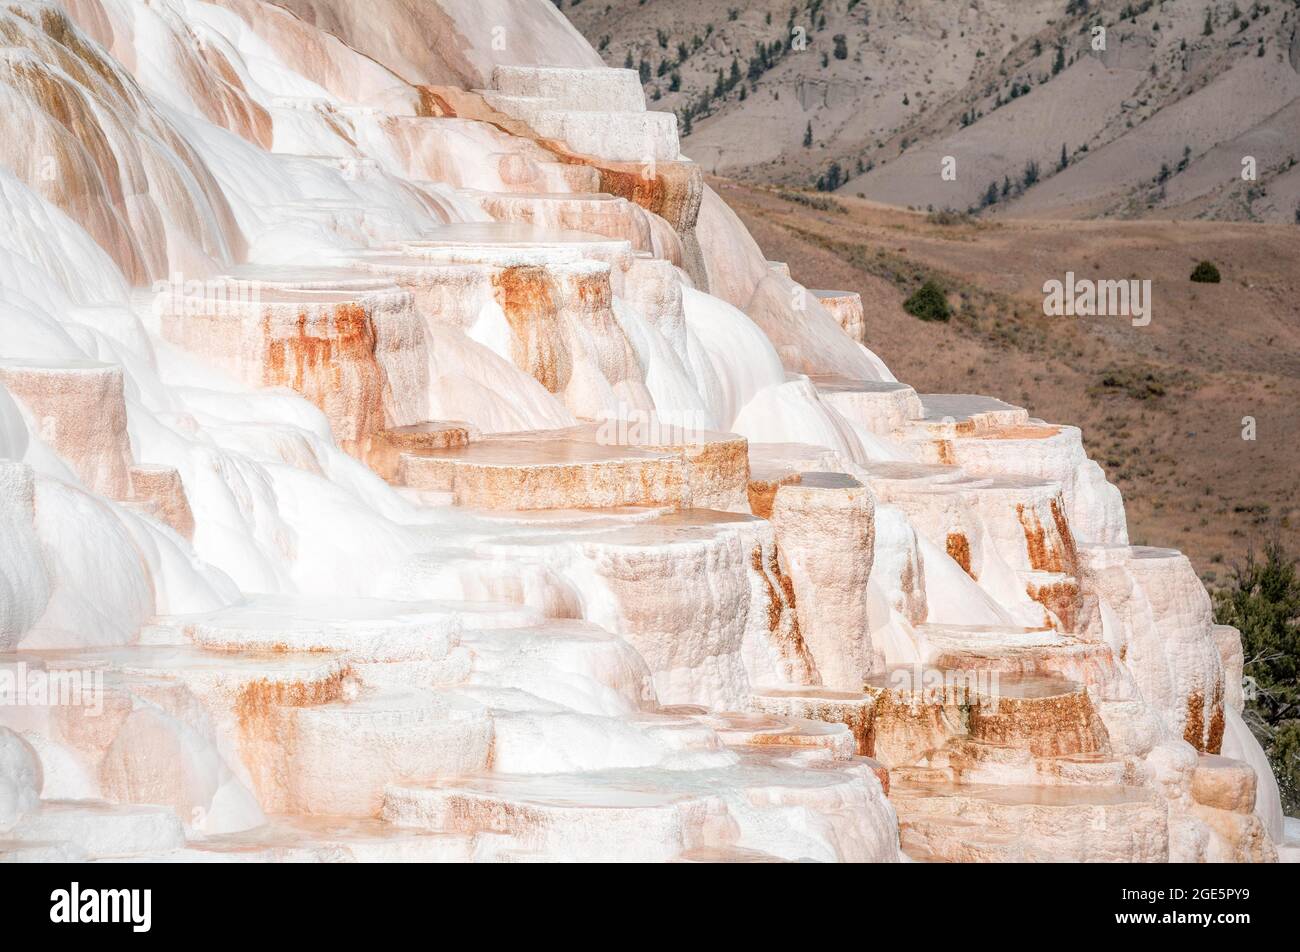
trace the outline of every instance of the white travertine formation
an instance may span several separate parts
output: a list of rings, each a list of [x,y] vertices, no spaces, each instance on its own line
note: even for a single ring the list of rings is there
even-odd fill
[[[1207,599],[1187,560],[1173,551],[1129,547],[1121,496],[1084,452],[1080,433],[988,396],[916,393],[867,348],[859,294],[808,290],[764,253],[680,149],[674,115],[647,110],[636,73],[607,68],[548,0],[213,0],[69,0],[0,9],[0,446],[0,690],[18,702],[0,704],[0,859],[233,861],[1250,860],[1294,859],[1265,757],[1242,721],[1240,635],[1212,624]],[[511,24],[508,50],[489,42],[498,23]]]
[[[868,614],[868,582],[874,554],[874,500],[870,491],[851,477],[828,473],[807,473],[796,483],[782,486],[776,490],[771,516],[782,558],[792,581],[798,622],[826,688],[850,689],[858,687],[883,664],[883,652],[873,649]]]
[[[8,651],[16,647],[20,637],[34,625],[46,607],[49,595],[49,581],[41,556],[40,543],[35,526],[35,483],[31,467],[10,460],[0,459],[0,528],[6,541],[0,548],[0,650]]]
[[[859,292],[834,291],[828,290],[812,290],[811,292],[825,309],[834,316],[848,336],[859,343],[866,344],[866,331],[862,301]]]
[[[69,465],[86,488],[111,499],[125,499],[130,491],[131,448],[129,444],[122,367],[88,360],[76,361],[0,360],[0,382],[27,411],[28,425],[33,434]]]
[[[646,112],[639,80],[634,71],[606,69],[599,70],[505,67],[494,70],[492,91],[485,92],[484,100],[494,108],[525,121],[542,137],[561,140],[576,152],[611,160],[652,163],[679,159],[680,151],[675,113]]]
[[[0,728],[0,835],[12,830],[24,817],[39,808],[42,780],[40,764],[36,754],[22,738],[7,728]]]

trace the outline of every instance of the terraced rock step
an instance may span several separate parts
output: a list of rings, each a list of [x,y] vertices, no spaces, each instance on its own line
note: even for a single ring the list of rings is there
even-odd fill
[[[594,111],[557,108],[549,100],[489,94],[483,97],[492,107],[524,120],[542,137],[560,140],[575,152],[612,161],[641,162],[670,162],[681,156],[676,117],[674,113],[637,111]]]
[[[817,290],[810,289],[812,293],[824,307],[834,316],[846,333],[854,340],[860,343],[866,344],[863,308],[860,293],[852,291]]]
[[[335,438],[351,454],[361,456],[371,435],[384,428],[388,419],[405,416],[410,398],[406,390],[421,391],[425,374],[422,323],[412,295],[399,289],[392,281],[376,282],[373,275],[358,275],[354,270],[340,269],[331,281],[329,269],[317,269],[298,282],[275,269],[266,275],[247,269],[194,288],[177,288],[156,300],[162,336],[176,345],[213,363],[241,384],[252,388],[286,386],[317,405],[329,420]]]
[[[432,263],[455,264],[496,264],[575,260],[589,258],[610,265],[620,272],[626,270],[632,257],[632,250],[627,240],[573,230],[562,230],[529,223],[502,221],[464,222],[439,226],[421,237],[400,242],[393,246],[392,252],[418,257]]]
[[[731,767],[692,771],[624,770],[522,777],[499,774],[465,778],[445,784],[407,784],[388,787],[382,818],[398,826],[455,833],[495,832],[520,851],[558,858],[613,862],[675,860],[702,851],[744,848],[748,835],[766,827],[772,852],[783,859],[822,858],[811,837],[800,832],[800,824],[811,823],[820,832],[851,828],[853,811],[880,812],[879,787],[870,768],[859,763],[818,760],[786,763],[786,755],[750,748]],[[854,860],[866,861],[890,856],[895,846],[882,840],[842,844]]]
[[[51,708],[51,717],[63,742],[101,767],[104,794],[135,802],[144,798],[173,805],[187,822],[198,820],[216,803],[221,822],[246,823],[261,811],[283,808],[287,747],[284,719],[288,710],[326,704],[344,698],[351,669],[340,655],[318,653],[212,651],[192,646],[156,645],[89,650],[24,653],[0,657],[0,664],[16,661],[48,671],[84,672],[103,682],[104,712],[84,704]],[[227,767],[217,770],[199,767],[219,749],[223,750]],[[203,732],[183,726],[197,716]],[[188,751],[183,757],[174,754],[178,748]]]
[[[1120,664],[1109,645],[1060,634],[1045,626],[1037,628],[975,625],[937,624],[927,623],[917,627],[927,665],[943,670],[998,672],[1001,676],[1009,673],[1053,675],[1081,684],[1100,687],[1123,680]]]
[[[935,436],[956,435],[967,436],[1001,427],[1009,427],[1028,424],[1029,418],[1026,410],[992,397],[970,394],[939,394],[927,393],[918,396],[923,410],[921,421]]]
[[[1122,498],[1070,428],[989,396],[916,393],[867,348],[863,297],[853,289],[811,291],[764,252],[680,145],[675,114],[648,108],[637,71],[604,69],[555,0],[364,4],[327,0],[275,5],[229,0],[219,17],[171,3],[0,4],[11,111],[0,219],[19,272],[0,278],[0,352],[0,396],[0,684],[24,675],[45,698],[0,706],[0,861],[660,861],[689,862],[892,861],[920,860],[1264,861],[1300,852],[1241,713],[1241,635],[1217,626],[1202,582],[1178,552],[1129,545]],[[693,417],[778,442],[696,430]],[[59,143],[57,177],[37,175],[49,143]]]
[[[74,853],[80,857],[98,859],[177,849],[184,845],[184,828],[173,810],[160,806],[118,805],[96,800],[44,800],[36,812],[26,816],[0,840],[0,860],[11,852],[11,859],[33,859],[33,853]]]
[[[193,646],[164,644],[90,649],[44,651],[0,655],[0,664],[23,663],[51,670],[101,671],[129,686],[138,682],[152,684],[160,680],[179,682],[201,696],[224,701],[229,709],[238,704],[250,714],[270,704],[324,703],[339,696],[348,664],[337,656],[313,652],[253,651],[215,651]]]
[[[903,851],[914,859],[954,862],[1002,861],[1165,862],[1169,854],[1167,807],[1154,790],[1124,786],[990,786],[902,781],[894,783],[889,796],[899,814]]]
[[[444,655],[454,645],[460,622],[452,609],[440,610],[434,604],[402,603],[363,599],[320,599],[291,596],[256,596],[244,604],[207,615],[181,621],[184,633],[198,646],[218,651],[312,652],[349,652],[367,661],[397,661],[432,655]]]
[[[616,422],[603,425],[587,425],[561,430],[490,436],[461,447],[400,456],[398,482],[414,489],[452,492],[457,505],[486,509],[571,509],[645,506],[742,508],[749,479],[745,439],[728,434],[691,433],[692,443],[681,445],[606,443],[605,430],[618,434]]]
[[[614,297],[622,291],[634,252],[629,242],[570,232],[548,232],[509,223],[479,223],[436,229],[428,236],[392,244],[391,249],[339,252],[339,262],[385,277],[411,293],[436,351],[441,344],[458,354],[471,346],[460,333],[492,340],[490,349],[555,395],[573,416],[590,420],[608,418],[625,405],[648,412],[653,408],[637,353],[614,311]],[[465,382],[450,368],[441,370],[435,357],[428,406],[463,405]],[[420,423],[418,418],[393,414],[395,424]],[[487,356],[472,347],[475,362]]]
[[[1058,757],[1064,755],[1106,753],[1109,747],[1106,729],[1082,686],[1055,676],[999,676],[990,686],[991,696],[978,699],[968,710],[968,733],[974,740],[1025,750],[1041,757]]]
[[[1130,632],[1122,649],[1128,657],[1145,662],[1137,666],[1136,680],[1145,697],[1160,699],[1171,727],[1201,753],[1220,753],[1225,729],[1225,681],[1222,651],[1214,633],[1211,601],[1188,557],[1173,549],[1146,546],[1092,545],[1080,549],[1086,576],[1105,608],[1119,616]],[[1145,594],[1135,600],[1131,595],[1135,590]]]
[[[847,691],[838,691],[816,687],[756,687],[748,700],[749,707],[756,711],[772,715],[793,717],[844,725],[853,733],[858,755],[870,756],[874,743],[873,732],[876,697],[871,694]]]
[[[1272,862],[1284,857],[1290,860],[1286,843],[1273,843],[1261,819],[1255,812],[1258,779],[1253,769],[1242,761],[1211,754],[1201,754],[1192,776],[1191,795],[1195,803],[1192,813],[1215,833],[1210,859],[1221,862]]]
[[[986,742],[967,737],[958,737],[949,741],[945,747],[925,755],[914,765],[893,767],[890,774],[900,780],[1022,786],[1070,784],[1102,786],[1139,785],[1139,772],[1126,760],[1105,752],[1068,754],[1059,756],[1040,756],[1026,748]]]
[[[457,421],[431,421],[417,424],[380,430],[372,436],[366,458],[367,464],[382,478],[390,482],[396,479],[402,455],[407,454],[418,456],[428,452],[463,447],[481,436],[473,425]]]
[[[179,472],[176,467],[144,464],[133,464],[130,468],[131,502],[141,506],[187,539],[192,539],[195,526],[193,513]]]
[[[464,644],[474,651],[475,665],[465,690],[489,704],[503,692],[530,694],[529,707],[541,709],[556,705],[578,712],[603,716],[633,714],[656,707],[649,673],[644,663],[624,640],[589,622],[573,619],[553,619],[524,627],[483,628],[464,632]],[[526,703],[515,696],[511,705],[517,709]]]
[[[129,497],[132,453],[127,427],[123,368],[118,365],[83,359],[47,360],[0,357],[0,385],[29,410],[37,436],[66,462],[89,490],[122,501]]]
[[[777,488],[770,517],[791,583],[800,632],[815,660],[823,685],[850,690],[883,664],[885,655],[872,644],[868,621],[867,584],[874,558],[875,512],[873,494],[854,478],[840,473],[803,473],[798,482]]]
[[[880,502],[897,506],[934,546],[944,551],[970,576],[1013,612],[1012,616],[1023,623],[1040,621],[1070,633],[1079,629],[1082,606],[1078,554],[1060,483],[1023,476],[964,476],[957,467],[887,463],[867,466],[865,476]]]
[[[618,196],[604,194],[486,193],[474,196],[484,211],[498,221],[525,224],[555,231],[572,231],[597,235],[628,242],[636,251],[651,252],[655,247],[651,222],[641,207]]]
[[[729,746],[767,745],[824,750],[833,760],[849,760],[856,753],[856,741],[847,726],[823,721],[799,719],[766,714],[724,713],[703,715],[704,722],[716,730],[723,743]]]
[[[869,753],[892,767],[926,762],[931,753],[948,747],[956,737],[1026,752],[1038,757],[1109,753],[1108,733],[1085,691],[1077,684],[1054,676],[918,665],[893,667],[868,678],[865,693],[876,701],[871,724]]]
[[[257,828],[237,833],[216,835],[193,840],[180,849],[131,857],[136,862],[202,863],[449,862],[469,862],[475,860],[472,837],[395,828],[374,817],[352,817],[276,816]]]
[[[1191,794],[1194,800],[1204,806],[1246,814],[1253,812],[1256,796],[1257,778],[1250,766],[1238,760],[1217,755],[1201,754],[1192,778]]]
[[[359,697],[342,699],[323,705],[286,709],[283,714],[286,773],[282,810],[290,813],[373,816],[382,804],[384,784],[405,779],[451,777],[488,768],[493,726],[484,706],[453,693],[415,689],[386,689],[363,692]]]
[[[528,624],[535,618],[531,611],[518,605],[489,602],[394,602],[371,599],[258,596],[241,605],[200,617],[179,619],[174,622],[195,645],[214,651],[336,653],[365,683],[430,685],[462,681],[469,668],[469,656],[455,652],[463,629]]]
[[[810,377],[822,399],[836,409],[847,419],[879,437],[894,438],[908,424],[921,418],[924,412],[921,401],[913,388],[899,382],[863,380],[836,375],[814,375]]]
[[[511,151],[499,153],[489,158],[495,159],[495,170],[503,185],[513,191],[528,193],[573,193],[580,194],[597,193],[601,190],[600,172],[592,166],[557,161]],[[428,188],[438,183],[428,183]]]
[[[651,672],[662,704],[694,703],[736,710],[749,692],[743,654],[752,650],[766,681],[799,683],[811,676],[812,662],[795,621],[789,581],[781,565],[772,524],[747,514],[706,509],[634,508],[630,509],[489,511],[483,518],[497,527],[490,537],[479,539],[471,551],[437,552],[415,559],[401,588],[403,598],[469,583],[480,597],[544,598],[552,612],[564,616],[581,612],[566,583],[557,584],[556,573],[585,578],[601,596],[586,612],[589,620],[622,637],[640,653]]]
[[[805,472],[833,472],[840,465],[837,455],[826,448],[804,444],[784,443],[749,443],[749,461],[750,475],[747,487],[748,498],[752,513],[762,518],[770,518],[777,490],[784,485],[798,484]]]
[[[644,94],[637,71],[627,69],[588,69],[530,66],[496,66],[492,73],[493,88],[504,95],[549,99],[568,109],[589,109],[595,111],[633,111],[644,108]]]

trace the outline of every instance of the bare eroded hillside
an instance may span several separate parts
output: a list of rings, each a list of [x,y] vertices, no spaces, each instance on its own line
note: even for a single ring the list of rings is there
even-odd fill
[[[966,4],[929,0],[761,0],[752,3],[673,0],[560,0],[559,5],[611,65],[640,69],[651,108],[676,111],[684,129],[684,151],[711,171],[744,180],[814,187],[915,208],[977,209],[1030,217],[1166,217],[1295,222],[1300,197],[1300,44],[1293,2],[1054,0],[982,0]],[[1253,159],[1254,178],[1242,180],[1246,157]]]

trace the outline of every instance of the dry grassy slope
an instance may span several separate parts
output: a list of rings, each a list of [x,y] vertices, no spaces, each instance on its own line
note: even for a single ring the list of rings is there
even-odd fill
[[[757,42],[790,41],[791,25],[806,28],[807,49],[789,53],[748,87],[744,102],[737,87],[724,101],[715,101],[708,117],[696,120],[686,143],[686,153],[712,170],[773,181],[807,184],[834,159],[854,161],[859,151],[889,139],[917,115],[961,90],[980,63],[978,49],[997,57],[1019,39],[1018,31],[1043,28],[1065,0],[985,0],[977,4],[929,0],[859,0],[850,6],[849,0],[612,0],[563,0],[562,9],[595,46],[610,38],[602,52],[609,65],[622,66],[630,49],[635,63],[648,59],[653,75],[647,86],[652,108],[678,110],[713,88],[719,68],[728,73],[734,58],[744,70]],[[682,41],[693,51],[680,65],[681,91],[669,92],[668,78],[656,75],[661,59],[677,62],[677,45]],[[843,34],[848,55],[843,61],[833,56],[835,34]],[[808,121],[814,124],[814,147],[804,150],[802,143]],[[660,30],[667,36],[666,49],[657,43]]]
[[[722,181],[714,183],[771,256],[789,262],[794,277],[810,286],[857,289],[863,293],[870,344],[900,378],[924,391],[969,391],[993,394],[1027,406],[1036,417],[1081,425],[1086,445],[1124,492],[1134,541],[1182,547],[1202,572],[1226,577],[1226,565],[1276,526],[1295,552],[1300,546],[1300,320],[1300,230],[1292,226],[1156,221],[1113,222],[981,221],[945,226],[927,223],[926,216],[851,198],[838,200],[844,212],[821,212],[782,199],[770,190]],[[1113,278],[1132,277],[1136,262],[1153,283],[1153,321],[1144,329],[1117,318],[1046,318],[1041,313],[1043,281],[1067,272]],[[922,323],[900,309],[904,295],[929,274],[944,280],[960,313],[947,325]],[[1220,285],[1192,284],[1187,276],[1201,257],[1217,261],[1225,279]],[[1257,440],[1242,441],[1242,417],[1256,417]]]
[[[1022,196],[999,204],[993,211],[1044,217],[1197,217],[1294,222],[1300,181],[1289,173],[1291,157],[1300,158],[1300,34],[1295,0],[1234,4],[1229,0],[1093,1],[1088,15],[1066,15],[1066,0],[856,0],[793,0],[758,0],[607,0],[563,1],[562,9],[592,41],[611,65],[623,65],[628,51],[651,66],[651,107],[680,111],[697,102],[736,58],[743,72],[756,42],[789,38],[788,22],[809,26],[809,49],[787,55],[772,69],[712,104],[683,143],[686,153],[713,171],[750,181],[810,185],[836,161],[851,179],[839,191],[899,205],[965,208],[979,202],[991,181],[1018,180],[1031,158],[1041,167],[1041,181]],[[1257,156],[1261,180],[1249,193],[1238,175],[1243,153]],[[1107,26],[1107,50],[1090,50],[1088,27],[1097,22]],[[940,180],[940,159],[949,154],[958,160],[957,182]],[[668,91],[671,72],[656,75],[665,58],[681,73],[681,92]],[[1066,68],[1053,76],[1057,42],[1064,43]],[[844,34],[847,58],[833,56],[835,34]],[[1164,163],[1175,173],[1160,190],[1155,181]],[[1072,164],[1055,174],[1063,144]],[[1206,9],[1213,11],[1214,30],[1204,36]],[[802,145],[809,122],[815,135],[811,149]],[[677,43],[692,52],[678,65]],[[1142,10],[1136,17],[1120,18],[1129,6]],[[982,114],[973,124],[963,126],[962,116]],[[1011,100],[1011,88],[1031,90]]]

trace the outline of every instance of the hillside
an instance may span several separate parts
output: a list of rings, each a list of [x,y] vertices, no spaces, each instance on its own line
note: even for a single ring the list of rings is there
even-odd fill
[[[1086,447],[1125,494],[1131,534],[1137,543],[1164,540],[1185,550],[1209,582],[1225,577],[1225,567],[1276,530],[1293,550],[1300,548],[1300,490],[1294,475],[1300,465],[1300,423],[1294,408],[1300,400],[1300,228],[1165,221],[1076,223],[1001,220],[932,224],[926,215],[841,197],[825,212],[761,188],[718,182],[718,188],[770,256],[788,261],[794,278],[811,287],[852,287],[862,291],[868,345],[890,357],[891,370],[921,390],[959,386],[973,392],[999,392],[1044,419],[1069,419],[1082,427]],[[1049,318],[1042,315],[1042,281],[1068,271],[1130,277],[1135,259],[1152,282],[1153,310],[1151,325],[1138,329],[1118,317]],[[958,310],[950,324],[924,323],[903,312],[902,301],[926,276],[942,282]],[[1202,258],[1215,260],[1224,274],[1221,284],[1193,284],[1187,277]],[[1257,420],[1256,441],[1241,439],[1244,416]]]
[[[1171,217],[1294,223],[1300,203],[1300,41],[1295,4],[1173,0],[1119,3],[1112,0],[981,0],[967,5],[925,0],[762,0],[751,3],[615,0],[603,3],[557,0],[560,7],[611,65],[640,68],[651,109],[675,111],[686,133],[682,149],[710,171],[748,181],[814,187],[914,208],[980,208],[996,197],[994,212],[1031,217]],[[1256,180],[1241,180],[1243,156],[1255,157]],[[944,156],[957,160],[954,181],[939,176]],[[1104,27],[1104,49],[1093,49],[1095,27]]]

